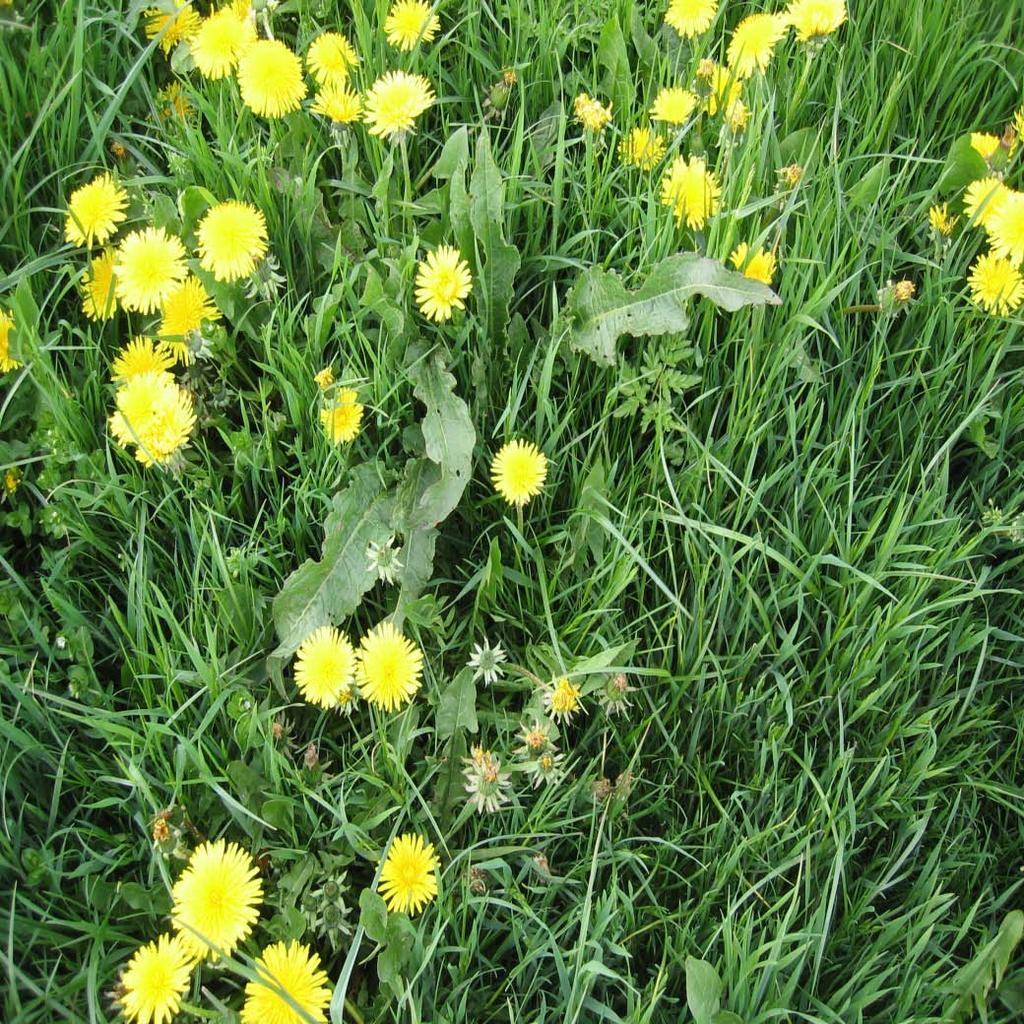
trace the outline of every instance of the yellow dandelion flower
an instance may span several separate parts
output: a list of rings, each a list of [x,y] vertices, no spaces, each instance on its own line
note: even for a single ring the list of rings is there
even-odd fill
[[[195,111],[192,105],[179,82],[175,81],[169,84],[157,94],[161,102],[160,115],[164,120],[174,117],[186,122],[191,120]]]
[[[472,287],[472,278],[469,267],[457,248],[441,245],[418,263],[416,281],[415,298],[424,316],[437,322],[447,321],[452,317],[454,309],[465,309],[465,297],[470,294]]]
[[[658,164],[664,155],[666,147],[666,141],[664,137],[652,132],[649,127],[638,127],[631,130],[627,136],[621,141],[619,148],[619,154],[621,162],[630,166],[635,166],[645,170],[651,170]]]
[[[784,14],[786,21],[795,28],[797,40],[801,42],[820,39],[835,32],[845,23],[847,16],[845,0],[792,0]]]
[[[718,7],[718,0],[670,0],[664,22],[685,38],[691,38],[701,34],[709,28],[716,15]]]
[[[972,302],[993,315],[1007,315],[1017,310],[1024,299],[1024,281],[1019,270],[1010,260],[998,257],[991,252],[979,256],[972,267],[968,279]]]
[[[970,138],[971,147],[987,162],[1000,147],[1000,137],[992,134],[984,133],[971,133]]]
[[[315,99],[310,108],[311,112],[327,117],[335,124],[349,124],[359,121],[362,110],[362,101],[358,94],[343,84],[327,84],[316,94]]]
[[[582,709],[581,689],[573,684],[567,677],[560,677],[547,692],[545,696],[545,703],[551,716],[555,720],[571,720],[572,716]]]
[[[785,36],[788,26],[784,16],[762,12],[746,16],[735,28],[727,52],[727,63],[738,78],[744,78],[755,72],[764,70],[770,61],[776,44]]]
[[[759,281],[767,285],[771,285],[777,268],[775,255],[772,251],[759,248],[751,254],[749,246],[746,242],[741,242],[730,255],[730,261],[736,269],[742,270],[746,277]]]
[[[126,1020],[138,1024],[169,1024],[179,1011],[182,997],[189,987],[194,962],[178,936],[162,935],[157,940],[139,948],[130,959],[121,977],[122,994],[119,1000]]]
[[[661,202],[672,209],[677,223],[685,221],[691,229],[701,229],[709,217],[717,212],[721,190],[714,173],[708,170],[703,157],[694,157],[688,160],[678,155],[663,176],[661,186]]]
[[[996,209],[986,223],[986,227],[994,254],[1012,260],[1018,267],[1024,259],[1024,193],[1008,189]]]
[[[330,1002],[332,993],[326,973],[322,970],[319,956],[298,941],[292,940],[288,943],[280,942],[268,946],[256,962],[257,980],[248,982],[245,991],[245,1000],[241,1013],[241,1024],[307,1024],[310,1020],[321,1024],[327,1020],[324,1010]]]
[[[895,303],[900,304],[906,304],[913,298],[916,293],[916,286],[913,281],[906,279],[902,279],[892,284],[892,296]]]
[[[192,359],[188,336],[201,329],[203,323],[207,321],[218,322],[221,318],[221,313],[210,297],[201,281],[195,275],[191,275],[168,295],[161,308],[162,316],[157,335],[166,342],[178,361],[188,366]]]
[[[689,90],[681,87],[667,87],[661,89],[655,99],[650,111],[650,116],[652,120],[665,122],[671,124],[684,124],[690,118],[697,106],[698,102],[697,96]]]
[[[218,80],[231,74],[237,66],[244,51],[258,39],[254,25],[247,17],[241,17],[233,8],[227,7],[212,14],[203,21],[189,42],[193,61],[203,77],[212,80]]]
[[[731,103],[726,111],[726,123],[732,132],[737,132],[742,131],[748,124],[750,113],[749,109],[740,98]]]
[[[397,837],[392,843],[380,872],[378,890],[386,901],[389,911],[414,915],[435,898],[438,888],[436,873],[439,868],[438,859],[433,846],[417,834],[409,833]]]
[[[518,439],[506,443],[493,458],[490,469],[492,482],[495,489],[507,503],[521,507],[525,505],[542,490],[548,472],[548,462],[545,456],[534,443]]]
[[[794,163],[778,169],[776,172],[782,184],[789,188],[794,188],[801,181],[804,172],[803,167],[798,164]]]
[[[135,445],[135,458],[145,466],[168,463],[187,443],[196,421],[192,397],[175,382],[170,373],[163,371],[142,374],[130,377],[116,392],[116,409],[109,422],[111,433],[122,446]]]
[[[153,373],[161,373],[169,370],[175,365],[175,356],[164,343],[157,343],[147,337],[140,336],[133,339],[129,344],[122,348],[114,360],[112,366],[111,380],[115,382],[124,382],[139,375]]]
[[[201,18],[189,2],[175,2],[173,11],[167,12],[153,7],[145,11],[145,31],[148,39],[155,39],[167,25],[166,32],[161,39],[160,46],[165,53],[169,53],[181,41],[190,39],[200,26]]]
[[[12,357],[10,351],[10,335],[15,325],[13,314],[0,308],[0,372],[5,373],[20,367],[22,363]]]
[[[333,369],[329,366],[323,368],[315,374],[313,379],[317,384],[320,391],[324,392],[333,384],[335,379]]]
[[[126,191],[115,182],[109,173],[105,172],[74,191],[69,198],[65,229],[65,239],[76,246],[90,246],[94,243],[103,244],[116,232],[118,225],[126,219],[125,209],[128,199]]]
[[[307,91],[300,59],[282,41],[271,39],[256,41],[244,51],[239,61],[237,75],[240,92],[244,103],[256,114],[270,118],[278,118],[298,109]]]
[[[574,101],[574,110],[575,118],[585,129],[599,134],[612,118],[610,105],[606,107],[595,98],[592,98],[585,92],[578,95]]]
[[[723,110],[727,118],[737,105],[742,103],[742,83],[731,70],[709,61],[708,73],[704,77],[707,82],[708,93],[705,101],[708,113],[712,116]]]
[[[200,845],[192,854],[186,868],[173,887],[172,922],[186,947],[196,959],[201,960],[208,956],[214,960],[231,953],[249,934],[258,917],[263,891],[257,868],[249,855],[236,844],[220,839]]]
[[[197,228],[196,235],[201,267],[211,273],[219,281],[229,282],[250,276],[267,251],[267,229],[263,213],[248,203],[230,200],[211,207],[204,215]]]
[[[3,481],[3,486],[6,496],[10,497],[14,495],[20,486],[23,476],[22,470],[18,467],[11,467],[4,472]]]
[[[182,242],[176,237],[168,235],[164,229],[151,227],[131,233],[124,238],[116,251],[113,271],[115,279],[115,294],[125,309],[148,314],[159,308],[175,288],[187,275],[186,254]]]
[[[930,226],[940,235],[947,237],[951,235],[960,217],[949,214],[948,202],[931,206],[928,213]]]
[[[297,651],[294,671],[296,683],[305,700],[326,709],[350,705],[354,696],[353,687],[355,664],[355,654],[352,645],[346,636],[332,626],[324,626],[317,629],[304,640]]]
[[[359,63],[359,57],[347,37],[337,32],[324,32],[311,43],[306,54],[306,64],[312,76],[321,87],[329,85],[341,86],[346,83],[350,74]]]
[[[993,176],[975,180],[967,187],[964,198],[965,212],[971,223],[987,228],[1000,205],[1010,191],[1001,180]]]
[[[398,141],[414,127],[416,119],[431,106],[435,98],[430,82],[423,76],[400,71],[391,71],[377,79],[365,97],[364,106],[364,120],[371,135],[386,137],[392,141]]]
[[[379,624],[361,639],[357,660],[357,678],[361,695],[371,703],[387,711],[392,711],[409,701],[421,685],[423,655],[418,646],[399,632],[390,621],[386,621]]]
[[[342,389],[334,397],[330,404],[320,411],[320,421],[329,440],[336,444],[349,443],[359,434],[364,407],[357,402],[358,392],[353,389]]]
[[[426,43],[433,41],[440,29],[440,18],[433,14],[431,5],[421,0],[398,0],[392,6],[383,26],[388,43],[401,50],[411,51],[421,40]]]
[[[105,321],[113,317],[117,307],[114,279],[114,258],[111,249],[105,249],[102,254],[92,259],[82,283],[82,298],[83,312],[91,321]]]

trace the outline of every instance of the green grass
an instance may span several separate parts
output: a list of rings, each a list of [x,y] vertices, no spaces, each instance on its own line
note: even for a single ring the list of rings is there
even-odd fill
[[[704,143],[723,180],[723,210],[699,242],[721,259],[742,239],[780,242],[779,307],[726,314],[702,300],[692,306],[693,388],[668,393],[656,422],[619,414],[656,339],[619,342],[625,359],[605,369],[569,348],[568,289],[587,266],[615,268],[632,288],[660,258],[695,245],[657,200],[657,178],[619,166],[611,128],[604,147],[581,139],[570,112],[577,91],[608,97],[606,20],[618,15],[636,97],[614,103],[616,132],[637,123],[662,83],[691,80],[700,57],[723,54],[728,30],[757,5],[730,1],[703,46],[691,47],[660,31],[662,6],[631,1],[442,5],[442,38],[397,61],[378,31],[388,5],[288,0],[274,16],[275,34],[302,49],[322,26],[349,30],[368,69],[402,66],[428,75],[442,99],[401,155],[358,131],[341,149],[304,113],[270,125],[241,110],[233,85],[185,77],[201,119],[188,127],[160,118],[158,92],[173,76],[125,2],[17,2],[18,25],[0,33],[0,301],[39,324],[25,333],[25,368],[3,377],[0,467],[20,466],[24,483],[0,508],[4,628],[0,641],[0,917],[6,1022],[114,1020],[106,998],[133,949],[166,929],[170,887],[184,863],[153,848],[152,820],[167,807],[206,837],[226,835],[265,859],[266,909],[246,957],[274,938],[304,935],[297,894],[345,872],[351,933],[337,942],[305,930],[338,990],[335,1021],[686,1021],[686,957],[708,960],[723,981],[721,1004],[745,1022],[944,1022],[965,986],[961,973],[1021,903],[1023,620],[1021,530],[1024,407],[1021,318],[991,319],[969,305],[963,281],[980,233],[962,232],[938,253],[926,217],[950,143],[968,130],[1000,131],[1024,97],[1019,11],[1011,3],[851,1],[851,20],[812,62],[790,38],[747,93],[752,122],[735,146],[704,125]],[[305,558],[318,557],[329,506],[358,463],[377,458],[396,477],[417,445],[408,429],[424,417],[405,366],[410,345],[442,347],[476,431],[471,482],[439,532],[432,579],[405,624],[426,653],[426,684],[408,712],[374,719],[363,705],[350,720],[298,704],[290,673],[275,679],[272,598]],[[180,475],[145,469],[111,443],[109,361],[131,331],[125,315],[99,328],[82,317],[74,285],[84,257],[62,243],[66,196],[113,158],[117,141],[140,224],[193,184],[261,207],[286,287],[276,303],[238,304],[216,356],[193,380],[204,414]],[[530,686],[517,675],[477,692],[478,737],[435,735],[438,699],[485,634],[542,678],[629,643],[633,708],[611,720],[596,705],[562,733],[572,772],[560,785],[534,791],[519,777],[511,805],[476,817],[442,798],[453,760],[479,739],[509,760]],[[486,121],[505,190],[503,232],[521,256],[508,332],[488,333],[474,313],[452,328],[427,326],[410,297],[415,258],[450,235],[450,183],[431,174],[446,139],[466,125],[474,151],[490,89],[509,65],[519,74],[503,119]],[[391,984],[381,984],[358,902],[391,835],[413,828],[436,843],[444,866],[440,897],[393,941],[407,953]],[[486,468],[496,447],[514,435],[536,439],[552,461],[547,486],[520,523],[492,493]],[[351,448],[332,449],[318,429],[313,373],[326,363],[359,386],[367,425]],[[235,1021],[245,980],[238,971],[203,969],[183,1020]],[[918,296],[900,316],[846,313],[901,276],[915,281]],[[1021,1019],[1021,951],[988,1004],[989,1021]],[[355,637],[395,609],[396,589],[376,586],[343,625]],[[775,174],[800,143],[805,175],[798,192],[782,194]],[[595,800],[593,784],[628,772],[632,785]],[[470,888],[469,867],[483,869],[484,891]],[[318,747],[320,767],[302,766],[308,744]]]

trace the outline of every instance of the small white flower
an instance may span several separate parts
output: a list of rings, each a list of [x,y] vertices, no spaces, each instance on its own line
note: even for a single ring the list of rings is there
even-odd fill
[[[403,549],[394,547],[395,537],[391,536],[382,546],[370,541],[366,554],[368,561],[368,570],[377,576],[380,580],[390,584],[394,583],[397,575],[401,572],[403,565],[399,557]]]
[[[466,665],[474,670],[474,680],[482,678],[486,686],[490,685],[503,676],[503,670],[500,665],[507,660],[507,656],[500,643],[491,646],[485,637],[483,643],[474,645],[472,654]]]

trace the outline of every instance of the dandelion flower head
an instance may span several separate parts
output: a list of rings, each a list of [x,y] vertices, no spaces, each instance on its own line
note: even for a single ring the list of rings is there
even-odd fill
[[[23,365],[17,360],[12,357],[10,351],[10,335],[15,325],[15,320],[10,312],[0,308],[0,372],[6,373]]]
[[[114,272],[116,296],[125,309],[142,313],[150,313],[158,309],[181,281],[187,276],[186,255],[181,239],[170,235],[162,228],[150,227],[129,233],[121,242],[115,254]]]
[[[135,338],[119,351],[112,365],[112,379],[116,382],[124,382],[133,377],[149,373],[162,373],[172,368],[175,363],[175,357],[169,348],[162,343],[157,343],[147,337],[139,337]]]
[[[122,975],[120,1004],[126,1019],[137,1024],[169,1024],[178,1012],[182,998],[189,986],[194,960],[177,935],[162,935],[158,939],[139,948],[130,959]]]
[[[346,83],[351,73],[359,63],[359,58],[350,41],[343,34],[335,32],[324,32],[311,43],[306,54],[306,63],[313,77],[320,86],[334,85],[339,86]]]
[[[696,108],[698,103],[697,96],[689,90],[681,87],[667,87],[661,89],[655,99],[650,111],[651,120],[662,121],[671,124],[685,124]]]
[[[521,507],[525,505],[542,490],[548,472],[548,462],[545,456],[534,443],[517,439],[506,443],[495,455],[491,465],[491,478],[496,491],[509,504]]]
[[[217,280],[228,282],[249,277],[267,251],[267,228],[263,213],[248,203],[230,200],[215,205],[206,212],[197,228],[197,244],[202,268],[212,273]]]
[[[242,17],[231,7],[226,7],[213,13],[203,21],[189,41],[189,46],[194,63],[203,77],[212,80],[222,79],[232,73],[237,66],[243,53],[257,38],[255,27],[247,17]]]
[[[786,21],[795,28],[797,40],[801,42],[820,39],[835,32],[845,23],[847,16],[845,0],[792,0],[784,14]]]
[[[77,246],[90,246],[95,243],[102,245],[115,233],[118,227],[126,218],[127,192],[115,182],[109,173],[103,173],[74,191],[69,198],[65,229],[65,239]]]
[[[746,16],[735,28],[727,52],[727,64],[738,78],[744,78],[755,72],[764,70],[770,62],[775,46],[785,35],[788,27],[786,17],[764,12]]]
[[[362,112],[362,102],[360,96],[345,84],[327,83],[316,95],[314,101],[310,108],[311,112],[327,117],[335,124],[350,124],[359,120]]]
[[[701,34],[709,28],[717,12],[719,0],[670,0],[664,22],[674,29],[684,38],[691,38]]]
[[[292,940],[272,944],[265,949],[255,965],[256,979],[247,983],[241,1017],[242,1024],[305,1024],[309,1021],[326,1022],[325,1009],[330,1002],[332,992],[327,975],[321,968],[320,957],[303,944]],[[284,998],[282,991],[288,995],[290,1001]]]
[[[384,23],[385,36],[390,44],[401,50],[411,51],[419,41],[430,42],[435,38],[440,28],[440,18],[432,13],[432,6],[423,0],[398,0],[393,5]]]
[[[1016,266],[1009,260],[987,252],[978,257],[971,269],[968,279],[972,302],[993,315],[1007,315],[1017,310],[1024,299],[1024,279]]]
[[[645,170],[651,170],[658,164],[664,155],[666,147],[666,141],[664,137],[655,133],[648,126],[633,128],[620,143],[619,152],[620,160],[626,165],[638,167]]]
[[[702,228],[710,216],[717,212],[720,196],[720,187],[714,174],[708,170],[703,157],[693,157],[688,160],[678,155],[663,176],[661,186],[661,202],[672,209],[677,223],[686,222],[693,230]]]
[[[416,279],[415,297],[423,315],[430,319],[440,322],[451,319],[454,309],[465,309],[465,298],[471,293],[472,279],[469,267],[457,248],[441,245],[419,262]]]
[[[274,39],[261,39],[246,47],[239,60],[237,74],[240,93],[244,103],[256,114],[270,118],[278,118],[298,109],[307,91],[300,59],[281,41]]]
[[[198,29],[202,19],[190,2],[182,2],[178,1],[173,4],[173,11],[166,11],[155,8],[145,10],[145,30],[147,38],[154,39],[167,27],[159,45],[165,53],[169,53],[179,42],[190,39]]]
[[[112,318],[117,308],[114,284],[114,258],[111,249],[106,249],[99,255],[92,259],[82,283],[82,301],[84,314],[92,321],[104,321]]]
[[[334,626],[322,626],[306,637],[298,649],[294,669],[296,683],[303,697],[309,702],[326,709],[348,705],[352,702],[355,661],[355,654],[351,642]]]
[[[767,285],[771,285],[777,268],[775,256],[773,252],[762,247],[751,253],[749,246],[746,242],[741,242],[730,256],[730,261],[737,270],[742,270],[746,277],[759,281]]]
[[[320,411],[320,420],[329,440],[336,444],[351,442],[359,434],[364,407],[358,403],[358,392],[353,389],[341,389],[333,398],[331,402]]]
[[[391,622],[386,621],[379,624],[362,638],[358,652],[357,675],[360,692],[369,702],[387,711],[393,711],[410,700],[421,684],[423,655],[418,646],[399,632]]]
[[[587,130],[599,134],[611,120],[611,107],[604,105],[584,92],[579,94],[574,101],[574,109],[575,119]]]
[[[417,118],[434,103],[435,96],[430,82],[422,76],[401,71],[391,71],[380,77],[371,87],[364,100],[364,120],[371,135],[387,138],[392,141],[398,141],[414,127]]]
[[[136,445],[135,458],[145,466],[168,463],[185,445],[195,424],[195,412],[191,396],[177,384],[172,375],[164,370],[133,375],[117,390],[115,402],[116,410],[110,419],[110,429],[116,440],[123,446]]]
[[[436,873],[438,862],[434,847],[417,834],[405,834],[396,838],[392,843],[380,872],[378,890],[384,898],[390,911],[415,915],[438,894]]]

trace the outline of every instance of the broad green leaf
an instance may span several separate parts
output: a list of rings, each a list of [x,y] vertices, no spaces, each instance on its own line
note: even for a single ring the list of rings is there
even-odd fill
[[[365,593],[376,583],[376,574],[369,568],[366,552],[370,543],[384,544],[392,532],[393,495],[384,489],[378,463],[362,463],[352,471],[348,487],[334,498],[333,507],[324,525],[325,537],[320,560],[308,560],[288,577],[273,603],[273,616],[280,643],[270,658],[283,660],[288,658],[312,630],[327,623],[336,622],[355,611]]]
[[[668,257],[655,266],[639,289],[631,292],[625,288],[616,274],[593,266],[581,275],[568,297],[567,304],[575,325],[569,339],[572,347],[605,365],[613,365],[616,357],[616,342],[623,334],[640,337],[685,332],[689,324],[688,301],[699,294],[730,312],[749,305],[776,305],[781,301],[770,288],[712,260],[692,252]]]
[[[936,189],[940,194],[954,192],[983,177],[988,173],[985,161],[971,145],[971,134],[967,133],[958,137],[951,145],[947,158],[936,185]]]
[[[469,155],[469,147],[468,130],[466,126],[462,126],[449,136],[436,163],[432,169],[433,176],[440,179],[451,179],[458,171],[462,170],[468,165]]]
[[[436,739],[441,740],[449,739],[457,730],[464,730],[475,734],[478,730],[478,724],[475,705],[476,699],[476,687],[471,669],[464,668],[455,677],[441,695],[436,715]]]
[[[264,821],[277,829],[288,831],[292,829],[294,821],[294,808],[291,800],[283,797],[276,797],[267,800],[263,803],[260,814]]]
[[[849,207],[854,208],[872,205],[877,202],[882,192],[883,187],[890,179],[890,161],[888,157],[884,157],[867,170],[857,181],[849,191],[848,196]]]
[[[956,1022],[969,1018],[976,1012],[984,1021],[987,1017],[987,1006],[990,993],[1001,984],[1015,950],[1024,935],[1024,911],[1014,910],[1006,915],[996,936],[979,951],[977,955],[956,974],[948,987],[955,999],[947,1014],[949,1020]]]
[[[789,165],[794,163],[802,165],[807,162],[817,144],[819,135],[819,129],[815,127],[806,127],[792,132],[780,141],[779,146],[780,158],[782,165]]]
[[[386,937],[388,917],[386,905],[382,897],[372,889],[367,888],[362,891],[359,898],[360,914],[359,922],[370,939],[376,943],[383,943]]]
[[[657,45],[647,31],[643,23],[643,18],[639,5],[632,5],[630,19],[630,28],[633,44],[642,63],[652,67],[657,61],[659,55]]]
[[[613,13],[604,24],[598,44],[597,63],[604,68],[601,85],[604,92],[612,100],[613,110],[629,110],[636,92],[622,30],[617,14]]]
[[[475,239],[476,267],[475,296],[478,307],[482,312],[487,335],[496,340],[503,335],[509,319],[509,308],[513,293],[513,283],[521,262],[518,250],[506,242],[504,234],[504,183],[500,172],[494,161],[487,132],[480,131],[469,193],[469,219]],[[453,192],[451,204],[455,204],[456,175],[452,180]]]
[[[685,963],[686,989],[687,1004],[693,1016],[695,1024],[711,1024],[719,1010],[721,993],[723,986],[716,969],[708,962],[688,956]]]

